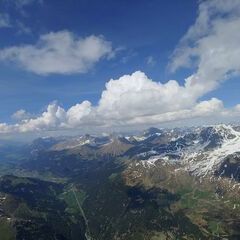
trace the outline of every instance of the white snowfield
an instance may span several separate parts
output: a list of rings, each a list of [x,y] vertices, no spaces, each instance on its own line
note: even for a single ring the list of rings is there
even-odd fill
[[[197,176],[204,176],[213,174],[216,169],[221,165],[226,157],[235,153],[240,152],[240,132],[233,129],[233,127],[229,125],[215,125],[209,137],[209,140],[203,143],[201,143],[200,139],[192,141],[191,145],[185,148],[181,149],[176,146],[176,149],[170,153],[181,157],[177,161],[178,163],[182,164],[182,167],[186,170]],[[164,153],[157,156],[151,157],[147,160],[140,161],[143,166],[148,168],[155,166],[158,161],[166,163],[176,163],[176,161]],[[222,139],[220,143],[217,147],[207,150],[205,149],[210,142],[211,134],[217,134]]]
[[[212,174],[222,163],[225,158],[226,157],[239,151],[240,151],[240,132],[234,130],[232,126],[228,125],[218,125],[214,127],[216,133],[222,136],[223,138],[222,142],[220,146],[212,150],[206,151],[203,152],[204,147],[196,146],[197,151],[193,152],[186,152],[183,156],[183,161],[187,170],[199,176],[204,176],[208,174]]]

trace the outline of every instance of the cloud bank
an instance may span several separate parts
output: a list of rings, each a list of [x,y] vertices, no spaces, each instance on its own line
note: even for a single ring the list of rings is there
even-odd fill
[[[195,70],[193,74],[185,79],[184,85],[180,85],[177,81],[171,80],[166,83],[157,82],[148,78],[145,73],[138,71],[130,75],[125,75],[117,79],[108,81],[97,105],[94,106],[87,100],[65,109],[55,102],[50,104],[39,117],[23,119],[15,124],[9,125],[5,123],[0,124],[0,132],[4,133],[11,132],[22,132],[50,130],[94,128],[103,129],[127,127],[133,127],[182,121],[192,122],[196,120],[207,122],[220,122],[237,120],[240,116],[240,104],[230,108],[225,108],[223,102],[217,98],[201,101],[203,96],[220,86],[222,82],[240,74],[240,50],[239,46],[240,38],[240,4],[238,0],[213,0],[200,3],[198,16],[194,24],[183,37],[173,53],[169,66],[170,71],[174,71],[182,67],[189,67]],[[84,72],[102,57],[109,57],[112,53],[111,44],[100,37],[91,36],[84,39],[79,39],[67,32],[53,33],[42,36],[39,43],[35,46],[14,47],[2,50],[0,55],[2,59],[8,59],[19,62],[25,68],[38,74]],[[30,55],[33,60],[31,63],[26,60]],[[51,62],[57,57],[57,64]]]
[[[55,102],[48,105],[47,109],[39,116],[34,118],[30,118],[26,115],[26,119],[22,119],[19,123],[12,125],[7,125],[6,123],[0,124],[0,132],[4,133],[13,132],[19,132],[42,131],[83,128],[102,129],[106,131],[109,127],[113,128],[132,127],[170,122],[184,120],[200,119],[231,120],[240,116],[240,106],[238,105],[231,109],[224,108],[223,102],[215,98],[208,100],[198,102],[196,98],[192,94],[190,89],[179,85],[176,81],[172,80],[165,84],[155,82],[148,78],[143,72],[138,71],[130,75],[126,75],[116,80],[110,80],[106,85],[106,90],[103,91],[99,102],[97,106],[93,106],[90,101],[84,101],[73,106],[68,109],[64,109]],[[25,115],[25,111],[21,110],[13,115],[22,117]]]

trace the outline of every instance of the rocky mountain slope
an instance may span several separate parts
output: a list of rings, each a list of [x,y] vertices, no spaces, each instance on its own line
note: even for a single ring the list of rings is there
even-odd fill
[[[15,153],[12,148],[2,148],[0,191],[0,234],[4,233],[5,239],[13,239],[22,240],[21,236],[27,237],[32,236],[36,239],[42,239],[47,232],[51,233],[52,239],[130,240],[195,239],[240,239],[240,134],[239,127],[227,125],[212,126],[189,128],[162,129],[152,128],[135,135],[122,135],[96,136],[86,135],[73,137],[39,138],[26,146],[18,147]],[[60,214],[61,216],[56,227],[51,222]],[[19,204],[24,206],[25,211],[19,211]]]

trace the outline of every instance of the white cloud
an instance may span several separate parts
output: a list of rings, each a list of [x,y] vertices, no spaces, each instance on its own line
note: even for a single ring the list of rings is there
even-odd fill
[[[24,111],[26,110],[21,110],[17,111],[14,115],[15,119],[17,116],[21,121],[16,124],[12,125],[8,125],[4,124],[0,125],[0,132],[14,131],[20,132],[41,131],[65,129],[77,127],[81,126],[84,122],[84,118],[90,114],[91,110],[91,102],[85,101],[80,104],[77,104],[71,107],[66,111],[55,102],[49,104],[46,110],[39,116],[34,118],[29,117],[29,114]],[[26,113],[28,117],[25,117]]]
[[[165,83],[152,81],[142,72],[138,71],[130,75],[125,75],[116,80],[112,79],[106,83],[106,88],[103,92],[97,105],[93,106],[90,101],[84,101],[66,109],[59,106],[55,103],[50,104],[47,109],[41,116],[23,120],[14,125],[0,124],[0,132],[10,132],[14,131],[21,132],[65,129],[98,128],[106,130],[110,128],[133,127],[162,124],[173,122],[194,123],[192,122],[217,123],[239,120],[240,114],[240,104],[230,108],[225,108],[223,102],[215,97],[208,100],[201,100],[206,94],[220,85],[222,81],[226,80],[239,73],[240,69],[240,33],[239,29],[240,23],[240,1],[213,0],[201,2],[199,8],[199,15],[195,23],[182,39],[172,58],[171,69],[175,70],[180,67],[194,65],[196,70],[193,74],[186,79],[183,86],[173,79]],[[31,57],[34,63],[28,62],[25,66],[29,70],[44,74],[56,72],[60,66],[62,73],[77,72],[84,72],[102,57],[108,57],[112,52],[111,44],[101,38],[92,36],[84,39],[79,39],[67,32],[45,34],[36,46],[26,46],[2,50],[2,58],[12,58],[24,64],[26,55]],[[56,57],[57,65],[51,64]],[[40,67],[36,62],[43,63]]]
[[[14,126],[10,125],[9,125],[6,123],[0,123],[0,133],[9,133],[18,131],[18,129],[15,129]]]
[[[235,107],[235,111],[238,112],[240,112],[240,104],[237,104]]]
[[[55,129],[56,127],[60,127],[61,123],[65,121],[65,113],[64,109],[59,106],[55,103],[50,103],[52,104],[49,104],[46,111],[42,113],[42,115],[36,118],[28,119],[24,120],[20,123],[15,125],[17,128],[19,132],[38,131],[46,130],[51,129]]]
[[[12,118],[16,120],[22,120],[27,119],[31,117],[31,114],[27,112],[25,111],[27,110],[21,109],[12,114]]]
[[[6,14],[0,13],[0,28],[6,28],[11,27],[10,19],[8,14]]]
[[[191,88],[195,95],[199,97],[215,89],[223,81],[229,78],[235,74],[239,74],[240,68],[240,60],[239,62],[240,50],[239,46],[240,38],[240,33],[239,29],[240,23],[240,4],[238,0],[214,0],[210,1],[204,1],[200,3],[198,17],[195,23],[181,40],[172,57],[172,61],[169,68],[174,71],[180,67],[196,67],[196,73],[187,78],[185,84],[186,88]]]
[[[104,118],[121,120],[122,119],[131,118],[140,115],[149,115],[157,113],[163,113],[168,111],[172,111],[191,106],[193,104],[194,100],[190,93],[186,92],[185,88],[180,86],[177,81],[172,80],[164,84],[158,83],[153,81],[146,76],[143,72],[138,71],[130,75],[125,75],[117,80],[110,80],[106,85],[106,90],[102,94],[101,98],[99,102],[98,113],[106,117]],[[178,96],[178,101],[176,102],[175,96]]]
[[[86,73],[96,63],[102,58],[109,58],[113,56],[114,52],[110,42],[106,41],[102,36],[96,36],[92,35],[85,38],[81,38],[68,31],[61,31],[59,32],[52,32],[41,36],[38,42],[34,45],[27,45],[10,47],[0,50],[0,59],[3,61],[10,61],[19,64],[22,68],[34,73],[43,75],[56,73],[59,74]]]
[[[92,109],[91,103],[88,101],[84,101],[80,104],[77,104],[71,107],[66,113],[66,126],[71,127],[79,126],[84,123],[84,118],[86,118],[91,113]]]
[[[199,102],[188,93],[188,88],[181,87],[176,81],[170,81],[165,84],[158,83],[151,80],[143,73],[138,71],[130,75],[126,75],[116,80],[110,80],[106,85],[106,89],[102,94],[101,98],[97,106],[93,106],[89,101],[84,101],[73,106],[66,110],[56,104],[56,102],[49,104],[46,110],[39,117],[31,118],[26,118],[14,125],[0,124],[0,133],[13,132],[11,131],[19,132],[42,131],[68,129],[75,129],[88,127],[93,129],[100,128],[106,130],[113,127],[119,128],[124,127],[158,124],[169,122],[184,120],[200,119],[201,120],[205,119],[205,123],[211,119],[219,122],[224,121],[229,121],[240,117],[240,108],[238,105],[231,109],[224,108],[223,102],[215,98],[208,100]],[[26,111],[20,110],[17,115],[24,115]]]

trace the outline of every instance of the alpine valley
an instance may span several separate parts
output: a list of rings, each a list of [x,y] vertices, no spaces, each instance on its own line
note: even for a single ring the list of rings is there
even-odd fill
[[[240,127],[235,125],[215,125],[200,127],[165,129],[151,128],[141,133],[133,135],[117,134],[100,136],[86,135],[71,137],[51,137],[39,138],[28,144],[15,143],[8,141],[0,141],[0,240],[7,240],[121,240],[216,239],[240,240]]]

